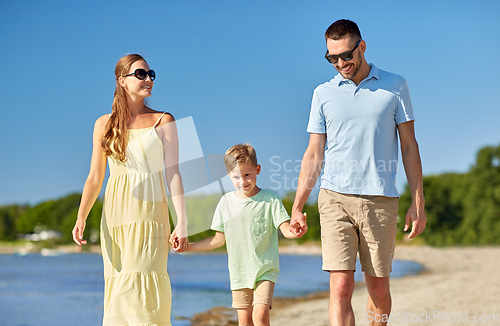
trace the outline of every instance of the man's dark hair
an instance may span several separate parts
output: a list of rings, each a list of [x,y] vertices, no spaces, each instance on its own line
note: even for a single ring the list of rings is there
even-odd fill
[[[329,26],[325,33],[325,39],[329,39],[338,40],[344,37],[345,35],[349,34],[355,38],[358,37],[362,39],[360,31],[356,23],[352,21],[346,19],[338,20]]]

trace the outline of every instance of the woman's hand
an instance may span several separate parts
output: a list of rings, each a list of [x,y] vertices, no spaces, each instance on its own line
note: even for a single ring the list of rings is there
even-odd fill
[[[83,244],[87,244],[87,241],[83,239],[83,234],[86,224],[85,220],[79,219],[78,218],[72,233],[74,242],[77,244],[81,246]]]
[[[187,235],[187,231],[185,227],[178,225],[174,230],[170,236],[170,240],[169,241],[173,249],[178,252],[184,252],[188,250],[189,246],[189,241]]]

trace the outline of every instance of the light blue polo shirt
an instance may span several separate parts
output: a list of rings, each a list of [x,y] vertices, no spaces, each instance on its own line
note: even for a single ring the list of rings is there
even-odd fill
[[[398,148],[397,125],[414,119],[407,82],[403,77],[379,69],[371,63],[370,75],[358,85],[338,74],[330,81],[320,85],[314,90],[309,121],[307,129],[309,133],[327,134],[324,171],[321,181],[322,188],[346,194],[379,195],[390,197],[399,197],[395,184],[398,162]]]

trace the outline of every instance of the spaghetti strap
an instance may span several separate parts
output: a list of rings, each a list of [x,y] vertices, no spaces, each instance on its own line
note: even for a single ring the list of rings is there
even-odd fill
[[[163,116],[164,116],[166,112],[163,112],[159,119],[157,121],[154,125],[153,128],[155,128],[161,120]]]

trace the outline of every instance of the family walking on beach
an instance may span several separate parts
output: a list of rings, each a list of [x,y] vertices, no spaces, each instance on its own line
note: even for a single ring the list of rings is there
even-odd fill
[[[367,309],[374,316],[389,315],[391,308],[389,280],[395,244],[398,202],[395,180],[398,161],[398,134],[401,145],[401,153],[413,201],[406,215],[405,231],[411,227],[410,239],[424,231],[426,222],[420,156],[414,133],[414,120],[408,87],[405,78],[379,69],[365,60],[366,45],[356,24],[348,20],[338,20],[327,29],[325,36],[327,49],[325,57],[339,73],[330,81],[320,85],[314,91],[307,130],[310,134],[309,144],[303,158],[291,219],[276,193],[257,187],[257,177],[261,171],[255,149],[247,144],[237,144],[228,149],[224,156],[224,164],[235,189],[221,198],[213,215],[211,228],[216,234],[199,242],[189,243],[183,183],[179,169],[179,145],[175,118],[169,113],[156,111],[148,107],[146,99],[150,97],[156,75],[143,57],[134,53],[121,58],[115,67],[116,86],[111,114],[105,114],[96,120],[93,135],[93,147],[90,171],[84,186],[73,237],[78,245],[86,244],[83,235],[86,219],[100,192],[108,163],[110,173],[105,192],[101,226],[101,245],[104,264],[105,293],[103,325],[171,325],[171,290],[167,267],[170,246],[178,252],[211,250],[226,244],[233,306],[237,311],[239,325],[269,325],[274,286],[279,274],[278,228],[286,238],[300,238],[307,232],[307,220],[302,208],[324,168],[318,202],[320,215],[323,268],[330,276],[330,301],[328,310],[330,325],[355,325],[351,300],[354,288],[354,274],[356,258],[358,252],[369,295]],[[167,188],[177,215],[177,224],[171,234],[167,199]],[[386,325],[382,318],[372,318],[370,325]]]

